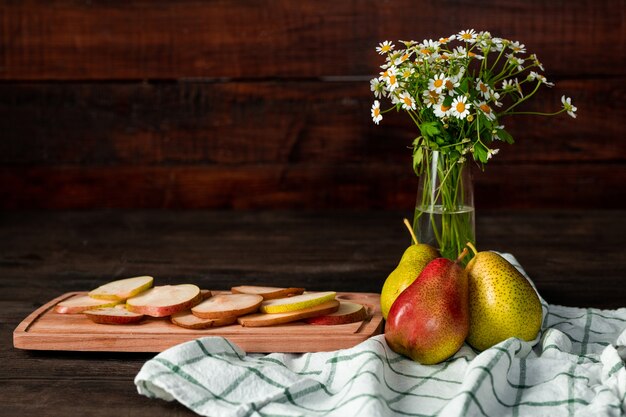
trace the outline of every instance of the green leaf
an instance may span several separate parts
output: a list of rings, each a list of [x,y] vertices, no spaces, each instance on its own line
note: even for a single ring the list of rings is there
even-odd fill
[[[477,141],[474,145],[474,150],[473,154],[475,159],[484,164],[488,161],[488,150],[482,143],[478,142]]]
[[[428,139],[433,139],[440,134],[440,130],[438,126],[439,123],[435,121],[431,122],[425,122],[423,123],[419,126],[421,134]]]
[[[514,139],[513,138],[506,130],[502,129],[501,130],[497,130],[497,132],[496,134],[500,139],[509,144],[513,144],[514,143]]]

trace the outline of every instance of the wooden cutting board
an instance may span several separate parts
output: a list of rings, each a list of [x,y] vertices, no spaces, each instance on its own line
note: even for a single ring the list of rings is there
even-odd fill
[[[380,295],[373,293],[337,293],[337,299],[361,303],[367,307],[371,318],[362,322],[340,325],[314,325],[298,322],[275,326],[251,328],[236,324],[228,326],[198,330],[192,330],[179,327],[170,322],[168,318],[147,318],[137,324],[119,325],[96,324],[82,314],[59,314],[54,311],[54,306],[61,301],[86,294],[86,292],[71,292],[55,298],[32,313],[18,325],[13,334],[14,347],[21,349],[39,350],[90,351],[130,352],[160,352],[180,343],[207,336],[224,336],[247,352],[305,352],[328,351],[352,347],[372,336],[381,333],[383,328],[383,320],[380,309]]]

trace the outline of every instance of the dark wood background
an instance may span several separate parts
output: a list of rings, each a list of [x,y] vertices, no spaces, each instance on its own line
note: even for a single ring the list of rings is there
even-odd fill
[[[252,0],[251,1],[1,1],[0,12],[0,208],[329,208],[339,207],[408,209],[414,204],[417,180],[411,170],[409,146],[416,130],[402,114],[387,117],[379,127],[371,123],[369,81],[382,61],[373,49],[380,40],[435,38],[470,28],[521,41],[545,63],[548,78],[558,85],[544,92],[527,108],[549,111],[559,107],[561,94],[571,95],[579,111],[578,119],[524,117],[507,122],[518,143],[503,148],[486,170],[475,177],[478,208],[620,208],[626,197],[625,83],[625,0],[564,1],[527,0],[333,1]]]

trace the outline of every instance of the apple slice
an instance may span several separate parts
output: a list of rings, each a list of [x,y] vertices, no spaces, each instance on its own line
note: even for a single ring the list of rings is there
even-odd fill
[[[327,315],[324,315],[307,319],[306,322],[310,324],[321,325],[336,325],[352,323],[361,321],[367,318],[367,311],[363,305],[351,302],[341,301],[338,311]]]
[[[265,301],[266,300],[281,298],[296,295],[302,294],[304,292],[304,288],[289,287],[289,288],[274,287],[254,286],[246,286],[244,285],[231,288],[232,293],[249,294],[254,294],[261,295]]]
[[[126,307],[129,311],[154,317],[164,317],[182,311],[189,309],[199,303],[202,299],[202,294],[200,290],[196,285],[190,284],[175,285],[157,286],[127,300]]]
[[[201,291],[202,299],[204,300],[210,298],[212,296],[212,292],[210,290],[202,289]]]
[[[330,314],[337,311],[339,308],[340,303],[336,300],[331,300],[311,307],[291,312],[268,314],[253,314],[240,317],[237,319],[240,324],[245,327],[261,327],[287,323],[316,316]]]
[[[124,324],[135,323],[143,319],[144,315],[129,311],[122,305],[118,305],[114,307],[104,308],[84,311],[84,314],[90,319],[96,323],[103,324]]]
[[[98,300],[85,295],[72,298],[58,303],[55,307],[55,312],[62,314],[75,314],[82,313],[87,310],[101,308],[112,307],[120,303],[120,301],[114,300]]]
[[[183,311],[175,314],[171,316],[171,321],[176,325],[184,328],[193,329],[202,329],[227,325],[235,323],[237,320],[237,316],[226,317],[217,319],[206,319],[198,317],[192,314],[191,311]]]
[[[153,286],[153,277],[147,276],[138,276],[140,277],[129,278],[110,282],[90,291],[88,295],[93,298],[107,300],[117,300],[122,301],[135,296]]]
[[[250,294],[220,294],[212,297],[204,301],[191,309],[191,312],[198,317],[208,319],[218,319],[226,317],[236,317],[257,311],[263,300],[262,296]]]
[[[336,293],[331,291],[326,292],[308,293],[291,297],[265,301],[261,305],[261,312],[270,314],[287,312],[300,310],[315,306],[331,300],[335,300]]]

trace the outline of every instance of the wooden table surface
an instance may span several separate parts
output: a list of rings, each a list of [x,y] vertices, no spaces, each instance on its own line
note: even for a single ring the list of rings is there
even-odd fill
[[[133,378],[151,354],[51,352],[31,352],[13,349],[12,331],[32,310],[64,292],[90,289],[110,280],[144,274],[153,275],[160,284],[193,282],[206,288],[225,289],[235,284],[263,284],[281,286],[303,286],[312,290],[379,292],[385,277],[395,266],[409,240],[401,221],[407,212],[324,212],[98,211],[94,212],[0,212],[0,415],[91,416],[192,415],[180,404],[148,399],[136,393]],[[544,298],[550,303],[584,307],[615,308],[626,306],[624,285],[626,277],[626,211],[527,212],[479,212],[477,220],[478,248],[512,252],[531,275]]]

